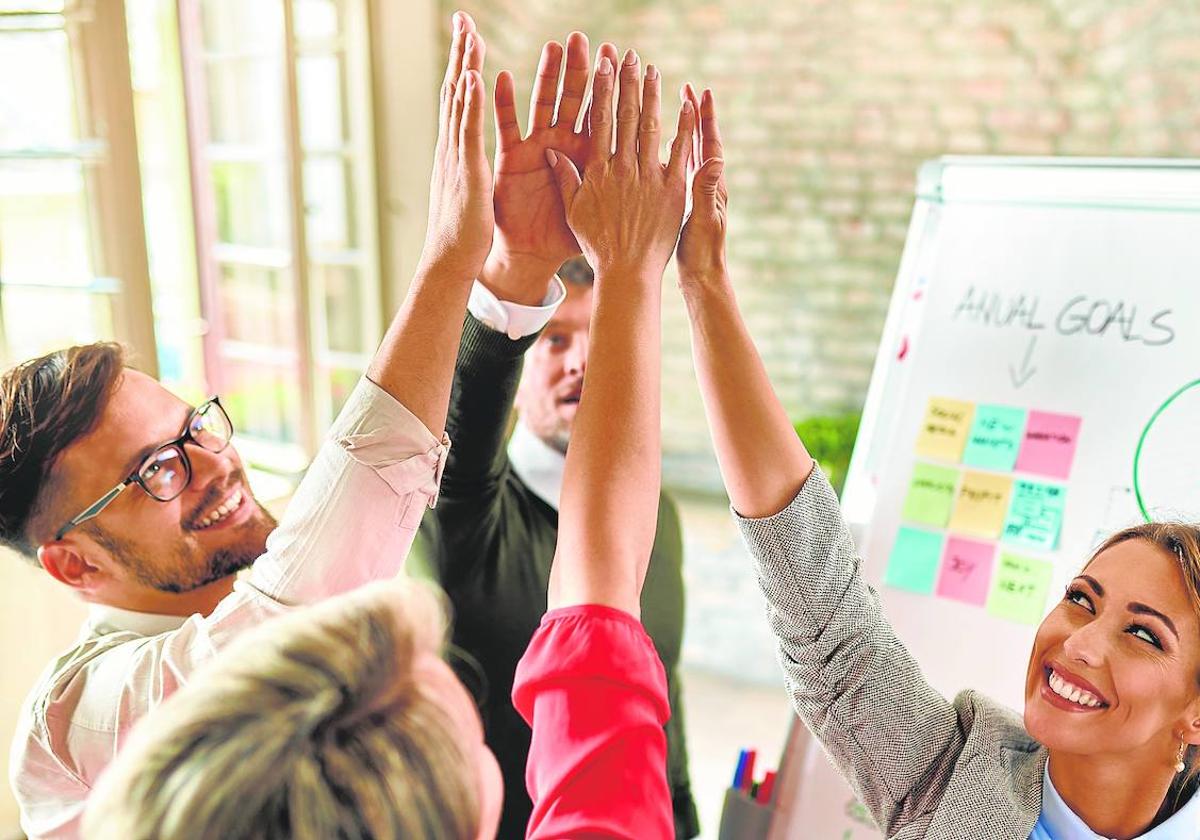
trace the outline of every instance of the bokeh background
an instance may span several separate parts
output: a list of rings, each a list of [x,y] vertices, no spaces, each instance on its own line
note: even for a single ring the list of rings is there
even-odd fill
[[[788,410],[834,470],[849,457],[905,237],[918,165],[942,154],[1200,157],[1200,0],[470,0],[461,5],[434,0],[0,0],[0,361],[5,366],[70,343],[113,337],[131,344],[142,366],[190,400],[218,391],[231,409],[257,492],[281,507],[401,299],[421,245],[437,96],[452,11],[471,11],[489,43],[487,77],[509,68],[526,100],[541,44],[577,28],[659,65],[668,91],[688,80],[716,91],[725,136],[731,197],[730,262],[746,317]],[[669,276],[664,309],[664,477],[681,502],[687,543],[688,619],[685,654],[694,779],[708,836],[715,836],[720,797],[740,745],[777,753],[789,719],[757,590],[726,512],[694,383],[684,313]],[[21,699],[45,663],[74,637],[83,609],[19,559],[4,557],[0,569],[0,741],[9,739]],[[15,833],[15,809],[7,790],[0,793],[0,838]]]

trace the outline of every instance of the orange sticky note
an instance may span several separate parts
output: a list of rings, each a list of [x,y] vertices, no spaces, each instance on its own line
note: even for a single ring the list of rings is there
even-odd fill
[[[948,528],[953,531],[994,539],[999,536],[1005,520],[1011,489],[1012,481],[1011,477],[968,471],[964,474]]]
[[[957,463],[961,460],[973,419],[974,407],[973,403],[931,396],[919,431],[916,446],[917,453],[925,457]]]

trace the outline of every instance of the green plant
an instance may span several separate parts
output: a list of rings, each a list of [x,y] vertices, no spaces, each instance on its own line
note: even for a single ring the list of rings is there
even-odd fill
[[[819,463],[836,491],[840,494],[845,480],[861,417],[859,412],[850,414],[814,416],[795,422],[795,429],[809,452]]]

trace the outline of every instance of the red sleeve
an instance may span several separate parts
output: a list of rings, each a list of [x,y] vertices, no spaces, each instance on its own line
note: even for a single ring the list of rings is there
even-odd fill
[[[516,670],[512,702],[533,731],[525,779],[534,805],[526,836],[531,839],[596,837],[650,840],[675,837],[672,806],[666,775],[666,740],[663,727],[670,715],[665,671],[651,640],[638,620],[620,610],[592,604],[547,612]]]

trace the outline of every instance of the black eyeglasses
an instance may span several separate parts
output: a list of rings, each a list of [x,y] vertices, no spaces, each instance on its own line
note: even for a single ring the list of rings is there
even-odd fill
[[[55,536],[56,541],[78,525],[97,516],[120,495],[123,490],[135,483],[154,499],[163,502],[169,502],[176,498],[187,488],[192,476],[192,468],[184,445],[190,442],[210,452],[219,453],[227,447],[233,435],[232,423],[215,395],[191,411],[181,436],[157,446],[131,474],[59,529]]]

